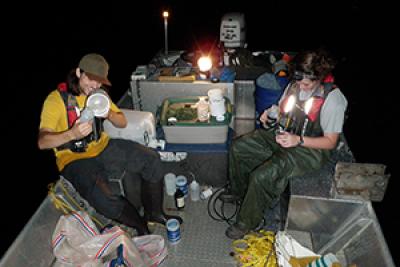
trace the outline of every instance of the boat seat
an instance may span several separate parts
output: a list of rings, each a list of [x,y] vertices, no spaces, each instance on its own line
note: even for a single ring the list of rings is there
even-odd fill
[[[332,191],[334,184],[333,185],[335,171],[335,167],[338,162],[355,162],[355,159],[349,147],[344,135],[341,133],[337,148],[333,152],[331,157],[326,164],[325,164],[318,170],[310,172],[300,176],[292,177],[289,181],[289,191],[291,195],[301,195],[330,198],[334,196]]]
[[[297,195],[330,198],[334,198],[333,184],[335,171],[335,167],[338,162],[355,162],[355,159],[343,134],[341,134],[338,145],[328,162],[325,164],[318,170],[306,173],[303,175],[290,178],[289,183],[283,194],[272,204],[270,209],[267,209],[264,215],[264,229],[274,231],[283,230],[286,220],[289,201],[291,195]]]

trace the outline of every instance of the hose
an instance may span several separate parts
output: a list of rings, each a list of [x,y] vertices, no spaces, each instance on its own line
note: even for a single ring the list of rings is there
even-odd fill
[[[207,210],[210,217],[214,220],[221,222],[227,222],[231,226],[234,222],[233,218],[234,219],[238,212],[240,207],[240,204],[237,200],[233,203],[228,203],[235,206],[235,209],[233,213],[229,216],[226,215],[225,205],[228,204],[221,200],[220,196],[227,190],[228,184],[226,184],[226,185],[220,188],[213,193],[210,197],[208,201],[208,203]],[[218,212],[217,206],[217,202],[219,199],[219,205],[220,209]]]

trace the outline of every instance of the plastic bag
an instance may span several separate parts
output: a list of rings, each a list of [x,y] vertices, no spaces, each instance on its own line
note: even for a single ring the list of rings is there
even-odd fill
[[[166,257],[168,253],[164,238],[159,235],[146,235],[142,236],[133,237],[133,241],[138,249],[144,261],[151,266],[158,266]]]
[[[53,233],[52,242],[52,246],[56,261],[53,266],[59,267],[74,266],[91,267],[104,266],[107,264],[112,267],[116,264],[128,266],[141,266],[146,267],[151,266],[155,266],[164,259],[167,253],[164,243],[163,237],[146,236],[146,238],[139,239],[141,247],[138,249],[134,241],[120,227],[116,226],[108,229],[101,234],[87,213],[79,211],[67,215],[61,216]],[[156,255],[157,251],[160,254]],[[159,255],[159,258],[155,257]]]
[[[296,259],[303,258],[307,258],[306,264],[320,257],[321,256],[317,254],[299,244],[294,238],[284,231],[277,231],[275,238],[275,246],[276,254],[279,266],[286,267],[291,267],[300,266],[303,264],[298,262]]]

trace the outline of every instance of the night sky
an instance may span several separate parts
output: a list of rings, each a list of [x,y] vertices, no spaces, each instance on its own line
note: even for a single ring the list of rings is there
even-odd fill
[[[161,15],[163,8],[168,8],[170,15],[168,35],[170,50],[194,50],[218,42],[220,19],[226,12],[240,12],[245,13],[248,49],[252,51],[294,51],[322,46],[329,48],[340,62],[335,70],[337,83],[349,101],[349,117],[343,129],[357,162],[386,164],[391,179],[383,202],[373,204],[393,257],[400,230],[394,226],[400,225],[399,214],[393,210],[398,183],[394,157],[399,138],[394,130],[394,123],[399,122],[395,112],[395,96],[392,88],[385,85],[391,78],[387,62],[393,37],[390,31],[394,24],[394,17],[389,15],[391,8],[368,5],[356,0],[340,1],[308,1],[292,3],[285,1],[240,1],[242,4],[226,1],[148,1],[106,5],[95,2],[90,5],[85,1],[58,1],[53,4],[39,5],[11,3],[7,9],[3,8],[1,20],[3,77],[7,81],[1,90],[6,93],[1,110],[2,120],[3,155],[2,160],[3,183],[1,196],[3,216],[1,246],[0,254],[3,254],[46,196],[48,183],[56,181],[58,177],[52,151],[39,151],[37,147],[37,136],[41,106],[47,94],[63,81],[68,71],[76,66],[83,55],[90,52],[103,54],[110,64],[109,78],[113,84],[110,94],[115,103],[129,87],[130,76],[137,66],[147,64],[158,51],[164,48],[164,25]]]

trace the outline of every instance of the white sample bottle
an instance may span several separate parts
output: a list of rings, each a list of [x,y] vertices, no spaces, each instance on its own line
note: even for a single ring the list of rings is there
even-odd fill
[[[192,201],[198,201],[200,198],[200,188],[199,183],[195,180],[193,180],[190,185],[190,197]]]

